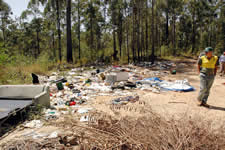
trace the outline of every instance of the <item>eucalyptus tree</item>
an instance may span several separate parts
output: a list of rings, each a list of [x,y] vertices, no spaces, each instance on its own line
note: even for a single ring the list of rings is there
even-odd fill
[[[206,0],[201,1],[199,0],[190,0],[192,1],[188,2],[188,13],[190,14],[191,18],[192,25],[191,40],[191,45],[192,53],[194,53],[196,49],[196,38],[198,34],[198,32],[197,32],[200,25],[201,24],[205,22],[204,19],[205,19],[206,9],[204,7],[206,6],[207,2]]]
[[[219,39],[218,46],[220,50],[221,54],[224,50],[225,52],[225,1],[221,0],[220,1],[218,5],[219,7],[220,5],[220,12],[219,17],[220,15],[219,22],[219,30],[220,28],[219,33]]]
[[[53,21],[53,19],[56,23],[57,28],[58,44],[58,56],[61,63],[62,59],[62,36],[61,25],[61,21],[63,17],[62,14],[62,10],[64,9],[65,5],[65,0],[35,0],[37,1],[41,1],[41,2],[45,8],[44,7],[44,12],[46,15],[49,14],[48,16],[52,17],[49,20]]]
[[[152,49],[151,53],[150,58],[151,63],[154,63],[156,58],[155,53],[155,42],[157,35],[156,37],[155,30],[156,30],[155,25],[155,20],[156,12],[159,10],[156,10],[160,7],[162,7],[162,5],[165,5],[165,1],[163,0],[152,0],[150,1],[151,3],[150,2],[151,8],[151,19],[150,17],[151,23],[151,41]]]
[[[102,30],[103,30],[102,26],[104,25],[104,21],[101,11],[100,13],[101,1],[99,0],[90,0],[92,1],[86,0],[84,6],[85,7],[84,14],[84,24],[86,32],[86,41],[88,46],[91,51],[92,59],[95,57],[98,52],[98,51],[101,47]]]
[[[0,29],[2,30],[3,40],[3,46],[5,46],[6,38],[7,37],[6,34],[7,25],[9,22],[9,15],[12,14],[10,6],[5,2],[3,1],[5,0],[1,0],[0,3]]]
[[[73,62],[72,48],[72,44],[71,29],[71,0],[67,0],[66,3],[66,15],[67,31],[67,62],[69,63]]]
[[[75,22],[74,25],[76,26],[75,29],[77,30],[78,46],[78,58],[81,59],[81,20],[82,22],[81,17],[83,13],[82,8],[83,10],[83,0],[77,0],[74,7],[76,8],[72,10],[74,12],[71,14],[77,14],[74,16],[75,20],[74,18]]]
[[[45,3],[43,15],[45,22],[47,25],[46,29],[48,33],[51,40],[51,49],[53,53],[54,59],[58,58],[57,57],[56,46],[56,42],[55,38],[57,34],[57,24],[56,19],[57,21],[56,15],[57,17],[56,10],[55,1],[51,0],[47,1]],[[61,42],[60,40],[58,43]]]
[[[118,49],[117,51],[116,37],[118,21],[117,19],[118,13],[117,8],[118,4],[118,0],[110,0],[110,5],[109,9],[110,17],[110,21],[112,30],[113,38],[113,59],[115,60],[119,59],[117,57]]]
[[[40,3],[43,3],[43,1],[36,0],[32,0],[28,3],[28,7],[27,10],[23,11],[22,15],[21,16],[22,19],[29,18],[27,17],[31,16],[33,17],[31,23],[30,22],[30,27],[32,30],[33,28],[36,33],[36,40],[35,40],[36,42],[35,47],[36,51],[34,52],[33,52],[36,59],[40,54],[41,53],[40,46],[40,34],[42,26],[42,20],[41,16],[42,14],[40,10],[39,11],[39,7]]]

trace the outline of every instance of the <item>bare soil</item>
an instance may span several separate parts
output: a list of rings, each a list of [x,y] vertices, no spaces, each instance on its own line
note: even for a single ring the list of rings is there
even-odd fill
[[[161,115],[167,118],[181,119],[185,117],[198,117],[204,120],[210,121],[213,125],[212,128],[216,128],[225,123],[225,86],[225,78],[218,75],[216,77],[208,100],[208,104],[212,107],[206,108],[197,106],[197,98],[199,90],[199,77],[197,73],[196,61],[188,59],[188,60],[177,61],[177,74],[163,77],[163,79],[168,80],[179,80],[188,79],[189,83],[196,89],[192,92],[162,92],[159,94],[153,93],[150,91],[145,91],[135,90],[131,92],[140,95],[140,102],[133,103],[129,103],[123,106],[117,107],[110,105],[111,100],[115,99],[117,97],[109,96],[101,96],[97,97],[94,101],[90,102],[87,106],[114,116],[121,117],[129,116],[136,117],[143,116],[146,109],[152,109],[156,113]],[[11,133],[6,137],[0,141],[0,145],[5,142],[9,141],[13,139],[23,137],[24,133],[33,131],[30,129],[23,129],[19,128]],[[40,133],[51,133],[55,131],[63,130],[58,128],[51,124],[51,126],[45,126],[40,129],[34,129],[35,132]],[[76,116],[76,114],[73,115]],[[54,123],[57,124],[57,122]]]

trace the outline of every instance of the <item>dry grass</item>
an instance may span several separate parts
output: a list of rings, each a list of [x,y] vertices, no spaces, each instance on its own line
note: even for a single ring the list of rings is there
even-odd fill
[[[26,73],[34,73],[42,75],[47,75],[48,73],[48,69],[47,71],[48,68],[40,66],[39,64],[31,64],[33,65],[21,66],[17,68],[19,69]]]
[[[12,141],[3,146],[3,150],[15,149],[16,150],[28,150],[31,146],[34,149],[71,149],[75,147],[80,150],[101,150],[105,149],[122,150],[193,150],[216,150],[225,149],[225,139],[224,126],[217,129],[213,129],[210,122],[205,122],[198,118],[190,118],[186,117],[179,120],[170,119],[169,121],[159,115],[149,112],[143,117],[136,118],[127,117],[120,119],[114,118],[101,112],[97,112],[89,114],[90,120],[88,125],[82,125],[75,120],[67,118],[63,121],[57,124],[60,127],[66,131],[56,139],[37,141],[26,140],[18,141]]]
[[[0,76],[0,84],[31,84],[32,82],[31,73],[34,73],[40,75],[47,75],[51,72],[49,71],[52,70],[56,67],[48,66],[49,65],[44,66],[39,64],[31,64],[29,65],[21,65],[13,66],[11,65],[3,67],[0,67],[1,71]]]

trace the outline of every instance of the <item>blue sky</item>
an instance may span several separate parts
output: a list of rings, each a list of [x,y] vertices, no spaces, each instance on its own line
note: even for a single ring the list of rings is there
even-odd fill
[[[21,14],[27,7],[29,0],[3,0],[7,3],[8,3],[12,10],[14,18],[16,15],[18,18]]]

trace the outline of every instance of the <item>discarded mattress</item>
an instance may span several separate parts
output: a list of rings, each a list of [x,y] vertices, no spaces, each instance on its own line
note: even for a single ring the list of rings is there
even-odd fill
[[[162,81],[160,84],[160,88],[165,90],[174,91],[180,91],[185,92],[194,91],[194,88],[192,86],[185,84],[176,83],[172,82]]]
[[[162,82],[162,80],[160,80],[160,79],[156,77],[151,77],[153,78],[146,78],[140,81],[135,82],[138,84],[146,84],[155,85],[159,85],[161,81]]]
[[[178,80],[174,82],[170,82],[161,80],[159,78],[155,77],[151,78],[149,78],[143,79],[144,80],[137,82],[140,83],[145,84],[158,85],[162,90],[175,91],[180,91],[185,92],[194,91],[194,87],[193,87],[188,83],[187,79],[183,80]]]

